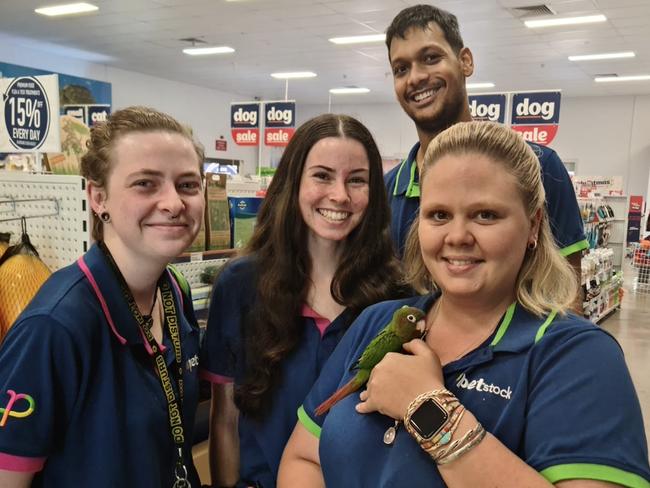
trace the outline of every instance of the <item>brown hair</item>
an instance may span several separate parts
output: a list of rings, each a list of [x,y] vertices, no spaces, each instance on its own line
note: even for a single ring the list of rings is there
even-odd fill
[[[364,146],[369,162],[369,200],[363,219],[347,238],[345,248],[331,285],[331,293],[335,300],[349,309],[354,316],[369,305],[404,293],[405,288],[400,285],[400,267],[394,253],[389,231],[390,211],[384,187],[381,157],[375,142],[367,128],[354,118],[344,115],[324,114],[311,119],[299,127],[284,152],[257,218],[258,224],[245,253],[254,255],[258,268],[257,298],[245,339],[246,357],[246,374],[243,384],[236,388],[235,398],[240,411],[253,416],[261,416],[266,411],[281,372],[280,364],[298,345],[302,339],[304,324],[300,311],[305,300],[312,265],[307,246],[308,230],[297,203],[303,169],[309,152],[318,141],[328,137],[338,137],[356,140]]]
[[[421,175],[421,186],[429,171],[442,157],[450,155],[478,154],[486,156],[501,166],[516,179],[520,195],[527,214],[530,219],[541,209],[542,215],[536,249],[527,251],[516,281],[516,295],[519,302],[530,311],[539,315],[555,310],[564,313],[574,301],[577,291],[577,286],[573,270],[565,259],[561,256],[550,229],[545,203],[546,196],[541,177],[539,162],[534,152],[519,134],[500,124],[485,122],[461,122],[444,131],[431,142],[427,149]],[[418,235],[418,224],[414,222],[407,239],[405,257],[407,280],[419,291],[438,288],[426,269],[421,253]]]
[[[410,29],[415,28],[423,30],[429,28],[429,24],[433,23],[439,26],[452,49],[458,55],[464,46],[463,40],[460,32],[457,17],[451,13],[431,5],[426,5],[422,4],[408,7],[399,12],[392,21],[386,32],[386,45],[390,54],[390,49],[392,41],[396,36],[404,40],[406,34]]]
[[[131,106],[117,111],[110,115],[107,121],[92,128],[90,132],[90,139],[87,144],[88,149],[81,160],[81,175],[100,187],[105,187],[112,168],[112,156],[114,147],[118,139],[123,136],[135,132],[151,132],[160,131],[180,134],[192,142],[201,170],[204,157],[203,147],[194,140],[190,129],[180,123],[172,117],[149,107],[137,106]],[[101,240],[103,236],[103,229],[101,220],[93,212],[92,237],[96,240]]]

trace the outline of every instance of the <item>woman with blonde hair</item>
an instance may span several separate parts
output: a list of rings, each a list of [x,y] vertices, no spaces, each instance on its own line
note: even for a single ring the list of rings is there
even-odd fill
[[[576,290],[571,271],[556,249],[547,221],[544,192],[536,156],[518,134],[501,125],[469,121],[457,124],[440,134],[428,147],[421,176],[421,208],[408,240],[406,259],[411,284],[426,295],[381,303],[364,310],[336,349],[298,413],[299,421],[283,454],[278,486],[433,487],[583,487],[650,487],[647,446],[639,403],[621,351],[615,340],[600,328],[568,311]],[[317,406],[354,375],[354,362],[398,308],[406,304],[426,311],[426,335],[403,346],[407,354],[389,353],[373,370],[366,388],[360,395],[349,395],[322,418],[314,414]]]

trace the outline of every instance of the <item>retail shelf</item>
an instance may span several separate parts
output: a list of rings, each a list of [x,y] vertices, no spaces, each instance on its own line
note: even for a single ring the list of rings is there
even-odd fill
[[[595,319],[591,320],[595,323],[599,323],[606,318],[615,311],[620,308],[620,303],[617,303],[617,304],[613,306],[606,310]]]

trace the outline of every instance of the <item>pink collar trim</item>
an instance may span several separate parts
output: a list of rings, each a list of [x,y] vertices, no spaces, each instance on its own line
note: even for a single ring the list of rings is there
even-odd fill
[[[81,256],[77,261],[77,263],[84,274],[90,283],[99,301],[103,311],[112,331],[122,345],[127,343],[126,339],[118,333],[105,300],[90,270]]]
[[[319,331],[322,338],[327,328],[331,323],[331,321],[321,315],[306,304],[303,304],[301,311],[301,315],[306,318],[313,318],[315,323]]]

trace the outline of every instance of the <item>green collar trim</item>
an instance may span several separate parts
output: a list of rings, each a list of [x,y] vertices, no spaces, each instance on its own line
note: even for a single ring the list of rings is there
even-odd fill
[[[402,171],[407,164],[411,164],[410,168],[410,172],[408,184],[405,192],[405,196],[409,198],[420,197],[420,191],[419,182],[415,181],[415,177],[417,168],[417,162],[414,160],[405,159],[400,165],[396,178],[393,192],[393,196],[398,196],[399,194],[400,178]]]
[[[557,310],[553,310],[548,316],[544,323],[540,326],[536,334],[534,343],[536,343],[540,341],[547,329],[555,318],[557,314]]]
[[[513,302],[508,308],[502,321],[498,328],[497,332],[490,346],[496,346],[501,340],[505,334],[513,318],[516,306],[516,302]]]

